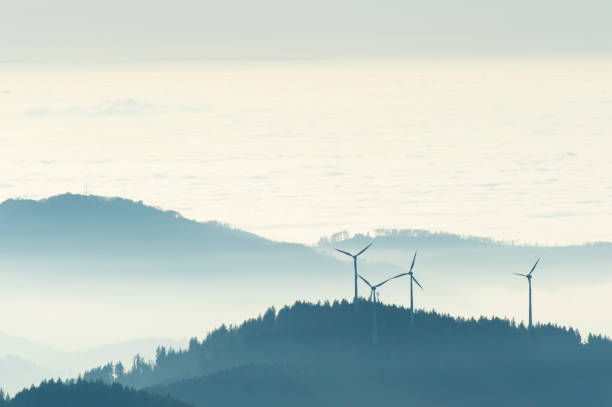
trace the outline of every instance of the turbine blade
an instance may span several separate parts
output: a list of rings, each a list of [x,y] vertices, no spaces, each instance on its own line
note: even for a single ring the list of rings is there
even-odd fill
[[[417,256],[417,251],[415,251],[415,252],[411,266],[409,271],[412,271],[415,264],[416,254]]]
[[[528,275],[516,273],[512,273],[512,274],[520,276],[527,277]]]
[[[408,273],[402,273],[400,274],[395,276],[387,279],[380,283],[374,286],[376,288],[381,286],[387,282],[393,279],[401,277],[410,274]]]
[[[359,274],[358,273],[358,277],[362,280],[371,288],[373,288],[373,286],[363,277]]]
[[[334,249],[336,250],[351,257],[356,257],[351,254],[343,250],[338,249]]]
[[[416,277],[415,279],[413,275],[412,277],[413,281],[423,290],[423,288],[416,279]]]
[[[360,255],[368,249],[373,243],[373,242],[369,244],[358,253],[354,256],[356,257]]]
[[[531,275],[535,269],[538,264],[540,260],[540,258],[539,258],[534,265],[529,273],[529,275]]]

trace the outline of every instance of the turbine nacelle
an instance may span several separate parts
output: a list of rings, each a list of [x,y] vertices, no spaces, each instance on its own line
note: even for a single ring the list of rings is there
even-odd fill
[[[533,266],[528,274],[512,273],[512,274],[525,277],[529,280],[533,277],[532,274],[537,266],[540,260],[540,258],[538,258],[538,259]]]

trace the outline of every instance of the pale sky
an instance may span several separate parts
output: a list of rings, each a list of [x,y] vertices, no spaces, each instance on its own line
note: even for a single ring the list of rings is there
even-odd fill
[[[103,1],[61,0],[24,0],[3,2],[0,18],[0,47],[3,60],[78,59],[110,60],[117,59],[139,60],[144,59],[286,57],[297,58],[306,57],[381,56],[402,57],[426,54],[506,54],[609,53],[612,49],[611,2],[603,0],[570,1],[548,0],[524,0],[506,1],[468,0],[398,1],[334,0],[288,1],[282,0],[244,1],[181,0],[171,1],[149,0],[113,0]]]

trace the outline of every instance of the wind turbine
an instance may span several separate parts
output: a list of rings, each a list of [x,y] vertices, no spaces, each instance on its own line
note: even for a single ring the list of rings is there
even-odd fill
[[[423,288],[414,276],[413,270],[417,253],[415,250],[415,252],[409,272],[406,274],[410,275],[410,322],[411,328],[413,327],[414,323],[414,312],[413,291],[413,282],[417,284],[419,288],[423,289]]]
[[[372,304],[373,314],[372,312],[373,324],[372,340],[375,345],[377,338],[377,330],[376,309],[376,305],[377,301],[376,296],[376,289],[391,280],[397,278],[407,275],[409,273],[403,273],[390,278],[378,284],[373,285],[363,277],[360,275],[357,276],[366,283],[370,287],[371,291],[369,299]]]
[[[538,264],[540,260],[540,257],[533,266],[529,273],[525,274],[513,273],[515,275],[522,276],[527,278],[529,283],[529,324],[528,326],[530,330],[532,327],[532,283],[531,285],[532,274],[534,270]]]
[[[371,243],[361,250],[361,251],[354,255],[346,251],[338,249],[336,249],[337,251],[349,256],[353,258],[354,270],[354,303],[356,307],[358,303],[358,280],[357,261],[357,257],[366,251],[373,243]]]

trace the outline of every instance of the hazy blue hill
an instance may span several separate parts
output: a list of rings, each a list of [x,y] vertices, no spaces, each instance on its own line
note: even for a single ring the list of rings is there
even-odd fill
[[[57,377],[68,372],[60,371],[56,371],[52,369],[43,367],[23,358],[11,355],[0,356],[0,386],[3,390],[14,394],[24,388],[29,386],[34,383],[38,383],[45,379],[52,377]]]
[[[612,243],[598,242],[567,246],[552,246],[521,244],[493,240],[487,238],[468,236],[439,232],[435,233],[423,230],[405,229],[401,230],[378,230],[372,235],[362,234],[350,235],[344,231],[320,240],[317,245],[318,249],[325,253],[332,254],[335,248],[350,250],[363,246],[373,241],[375,250],[368,251],[368,258],[372,261],[385,261],[404,268],[409,267],[415,250],[418,250],[417,264],[427,270],[428,277],[432,275],[429,271],[435,271],[432,278],[441,277],[446,278],[453,275],[462,277],[487,275],[488,277],[515,272],[529,271],[536,259],[541,258],[548,270],[554,270],[555,275],[580,272],[581,281],[608,279],[612,278]],[[562,279],[556,278],[557,283],[561,283]]]
[[[116,260],[123,265],[132,262],[147,270],[166,269],[171,266],[174,271],[200,271],[206,267],[208,271],[265,268],[271,271],[311,267],[328,268],[339,264],[336,260],[304,245],[271,241],[217,222],[198,222],[187,219],[173,211],[165,211],[127,199],[67,194],[40,200],[10,199],[0,204],[0,253],[7,259],[17,259],[18,264],[30,264],[40,268],[42,263],[60,259],[70,259],[67,268],[84,268],[80,260],[91,261],[97,259],[108,266]]]
[[[339,233],[328,238],[322,238],[314,248],[298,244],[275,242],[215,221],[199,222],[187,219],[174,211],[166,211],[126,199],[64,194],[41,200],[10,199],[0,204],[0,253],[5,264],[17,263],[17,270],[25,265],[35,269],[52,267],[56,259],[63,261],[58,269],[113,269],[117,263],[133,270],[186,272],[245,271],[292,271],[317,270],[323,272],[345,270],[346,266],[336,260],[350,260],[337,253],[334,248],[356,251],[370,242],[375,244],[362,259],[363,270],[383,270],[390,273],[409,266],[414,250],[420,250],[418,265],[427,263],[427,269],[435,272],[434,278],[456,274],[493,276],[500,273],[515,272],[529,267],[540,256],[546,265],[558,272],[567,273],[588,267],[581,276],[582,280],[607,278],[612,267],[612,243],[601,243],[556,247],[525,245],[496,241],[486,238],[463,236],[447,233],[434,233],[422,230],[380,230],[373,235]]]
[[[44,363],[47,361],[46,355],[58,353],[58,350],[46,345],[0,332],[0,357],[9,356],[21,356],[33,360],[37,360]]]
[[[498,246],[502,245],[506,246],[512,243],[500,242],[487,238],[468,236],[463,236],[455,234],[440,232],[432,232],[424,230],[412,229],[386,230],[382,229],[376,231],[376,235],[361,234],[351,235],[346,232],[340,232],[328,237],[321,238],[318,244],[321,248],[326,248],[337,245],[344,247],[357,246],[364,245],[370,242],[374,241],[378,247],[389,249],[393,248],[400,249],[417,246],[424,249],[449,248],[460,248],[479,247]]]
[[[483,237],[461,235],[443,232],[434,232],[417,229],[380,229],[371,234],[359,234],[351,235],[346,232],[341,232],[320,239],[318,246],[323,249],[334,247],[357,247],[374,241],[379,248],[386,249],[404,249],[408,247],[422,249],[455,249],[486,248],[554,250],[577,250],[582,248],[600,250],[607,250],[612,248],[612,243],[606,242],[596,242],[580,245],[554,246],[523,244],[512,241],[501,241]]]
[[[57,381],[42,382],[39,386],[22,391],[7,401],[0,400],[0,406],[13,407],[133,407],[188,407],[188,404],[162,396],[150,394],[146,392],[129,389],[117,384],[109,385],[83,381],[64,383]]]
[[[270,309],[262,316],[235,327],[222,327],[212,332],[202,341],[192,340],[188,349],[180,352],[160,348],[154,365],[136,359],[131,371],[118,374],[111,364],[84,375],[89,380],[115,381],[139,388],[150,386],[150,390],[190,402],[197,406],[284,405],[293,398],[297,405],[363,405],[382,404],[392,406],[419,403],[434,406],[473,406],[477,405],[528,406],[605,405],[612,401],[612,389],[608,384],[612,377],[612,342],[602,337],[591,337],[583,344],[577,331],[552,325],[539,325],[532,331],[511,321],[499,319],[458,319],[432,312],[418,312],[415,317],[415,330],[410,329],[407,309],[383,304],[378,307],[379,342],[371,344],[371,306],[363,300],[356,312],[352,304],[343,301],[330,304],[297,303],[278,312]],[[253,386],[257,391],[246,391]]]
[[[156,249],[188,251],[196,249],[208,251],[231,246],[237,249],[258,249],[272,244],[272,242],[246,232],[230,228],[217,222],[197,222],[186,219],[175,211],[165,211],[130,200],[119,198],[108,198],[86,195],[63,194],[39,201],[17,199],[4,201],[0,206],[0,224],[2,228],[2,237],[11,249],[20,248],[25,249],[26,241],[33,249],[49,251],[60,249],[68,250],[75,249],[103,250],[109,248],[122,251],[131,250]]]
[[[50,377],[73,377],[92,366],[111,360],[120,360],[126,363],[137,353],[148,359],[154,357],[156,348],[160,345],[177,348],[184,348],[187,344],[186,340],[175,340],[167,338],[156,338],[142,339],[105,345],[77,351],[60,350],[46,345],[30,341],[10,335],[0,333],[0,387],[12,394]]]

